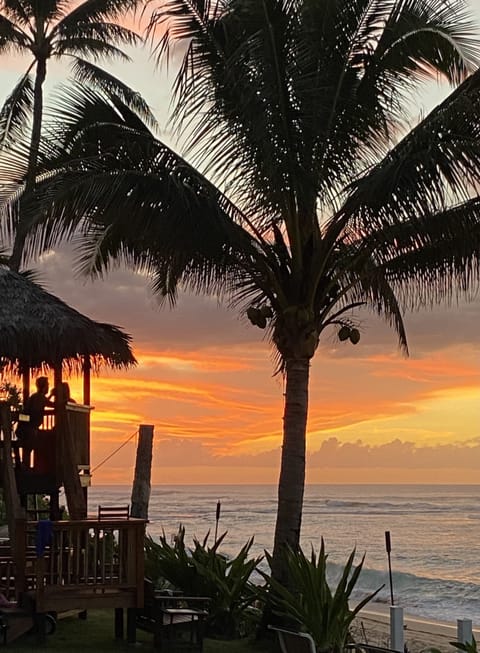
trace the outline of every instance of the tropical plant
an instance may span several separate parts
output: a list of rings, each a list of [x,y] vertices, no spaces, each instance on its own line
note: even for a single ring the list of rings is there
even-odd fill
[[[221,554],[218,550],[227,533],[218,537],[212,546],[208,546],[209,533],[201,542],[194,537],[194,546],[190,549],[185,546],[185,529],[181,526],[172,544],[168,543],[164,533],[158,542],[147,536],[145,546],[146,562],[145,567],[147,576],[158,586],[164,587],[165,579],[174,588],[182,591],[188,596],[201,596],[210,598],[207,631],[210,636],[233,638],[244,634],[248,626],[249,610],[256,598],[250,578],[262,558],[249,558],[249,553],[253,542],[253,538],[246,543],[235,557],[229,558]]]
[[[472,640],[463,642],[453,641],[450,642],[450,645],[457,649],[466,653],[478,653],[478,646],[474,635],[472,635]],[[441,653],[440,649],[433,647],[425,648],[421,653]]]
[[[314,640],[318,652],[343,653],[349,637],[350,626],[361,609],[379,592],[381,588],[363,599],[351,609],[348,602],[357,583],[364,563],[364,556],[358,565],[354,567],[355,550],[350,554],[340,576],[337,586],[333,591],[329,583],[327,569],[327,556],[322,538],[320,551],[317,557],[312,547],[311,555],[308,559],[301,549],[295,551],[287,547],[283,553],[292,590],[280,583],[272,576],[261,572],[266,582],[266,586],[258,589],[259,594],[273,606],[273,611],[287,621],[296,629],[311,635]],[[272,569],[272,556],[266,555]]]
[[[68,134],[74,144],[69,164],[60,156],[54,181],[40,190],[48,217],[34,232],[39,247],[50,246],[82,229],[81,268],[90,274],[102,274],[114,262],[125,262],[151,273],[154,292],[174,304],[179,288],[224,296],[270,337],[285,384],[282,453],[272,571],[275,578],[283,578],[282,547],[299,547],[305,474],[305,457],[310,365],[322,335],[334,327],[340,341],[357,344],[360,338],[358,308],[363,307],[385,318],[398,335],[401,349],[408,351],[402,310],[419,308],[468,290],[479,278],[480,224],[480,71],[472,73],[479,63],[479,41],[463,0],[191,0],[165,0],[151,20],[151,34],[161,25],[164,34],[158,45],[158,56],[167,56],[172,45],[185,42],[186,52],[175,84],[176,106],[173,117],[202,173],[145,129],[139,129],[117,117],[88,129],[82,121],[76,137],[72,114]],[[408,103],[419,82],[438,74],[459,87],[411,129]]]
[[[72,70],[76,78],[84,84],[98,84],[109,87],[113,78],[88,59],[96,61],[102,58],[128,60],[128,55],[117,46],[137,44],[140,40],[138,34],[115,22],[127,12],[136,8],[143,0],[84,0],[80,4],[66,0],[0,0],[0,54],[28,55],[31,59],[26,71],[7,99],[0,111],[0,150],[25,137],[31,119],[31,125],[26,168],[20,179],[25,186],[25,192],[30,193],[34,189],[41,138],[44,96],[43,87],[46,78],[48,61],[70,57],[72,61]],[[27,226],[20,213],[17,219],[16,230],[10,264],[15,271],[20,268]]]
[[[22,400],[21,391],[19,387],[7,381],[0,383],[0,396],[2,396],[4,401],[5,401],[13,408],[18,410],[22,404]]]
[[[476,640],[473,634],[471,641],[461,642],[450,642],[451,645],[457,649],[466,653],[478,653],[478,648]]]

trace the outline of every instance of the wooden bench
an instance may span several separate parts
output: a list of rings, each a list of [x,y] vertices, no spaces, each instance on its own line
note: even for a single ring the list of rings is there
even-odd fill
[[[146,582],[146,589],[144,607],[136,610],[136,627],[153,634],[153,640],[154,648],[163,651],[188,651],[201,653],[203,649],[204,628],[205,620],[208,615],[206,608],[210,599],[203,597],[190,597],[176,593],[170,594],[160,591],[153,591]]]

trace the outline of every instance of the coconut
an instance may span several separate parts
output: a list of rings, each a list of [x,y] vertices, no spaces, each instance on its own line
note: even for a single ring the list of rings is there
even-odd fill
[[[266,327],[267,323],[266,317],[262,315],[260,311],[259,310],[256,321],[256,325],[260,328],[263,329]]]
[[[338,332],[338,337],[340,341],[344,341],[348,339],[350,337],[351,331],[349,327],[347,326],[342,326]]]
[[[266,304],[265,304],[260,307],[260,312],[263,317],[268,318],[272,318],[273,316],[273,312],[271,308],[271,307]]]
[[[354,328],[350,330],[350,334],[349,337],[352,344],[357,345],[360,340],[360,333],[358,329]]]
[[[258,320],[260,313],[259,309],[252,306],[251,306],[247,309],[246,313],[248,318],[252,324],[256,325],[258,322]]]

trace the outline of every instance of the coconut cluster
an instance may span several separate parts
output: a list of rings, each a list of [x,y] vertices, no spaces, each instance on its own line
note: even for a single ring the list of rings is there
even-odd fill
[[[246,313],[248,318],[253,325],[257,326],[262,329],[266,328],[267,323],[267,319],[273,317],[273,312],[270,306],[266,304],[259,307],[249,306]]]
[[[346,325],[343,325],[338,332],[338,337],[340,341],[346,341],[348,338],[352,344],[356,345],[360,340],[360,333],[358,329],[353,327],[353,328]]]

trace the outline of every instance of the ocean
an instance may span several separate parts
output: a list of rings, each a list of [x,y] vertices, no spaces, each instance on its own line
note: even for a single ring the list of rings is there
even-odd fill
[[[357,563],[365,553],[364,565],[354,598],[359,599],[381,586],[386,585],[374,601],[390,603],[388,561],[385,546],[385,530],[391,533],[391,560],[395,604],[402,606],[407,613],[417,617],[454,622],[459,618],[470,618],[477,628],[480,623],[480,485],[311,485],[306,488],[302,530],[302,547],[309,552],[312,545],[318,551],[322,536],[329,556],[332,583],[354,547],[357,553]],[[255,539],[251,552],[255,556],[272,549],[276,507],[276,488],[272,486],[179,486],[153,486],[151,494],[148,531],[154,538],[164,533],[171,540],[181,524],[185,526],[187,545],[195,537],[202,539],[210,530],[210,543],[214,538],[217,500],[222,502],[218,533],[228,532],[220,550],[227,555],[235,554],[252,535]],[[94,513],[98,504],[115,504],[130,503],[130,486],[98,486],[90,488],[89,497],[90,510]]]

